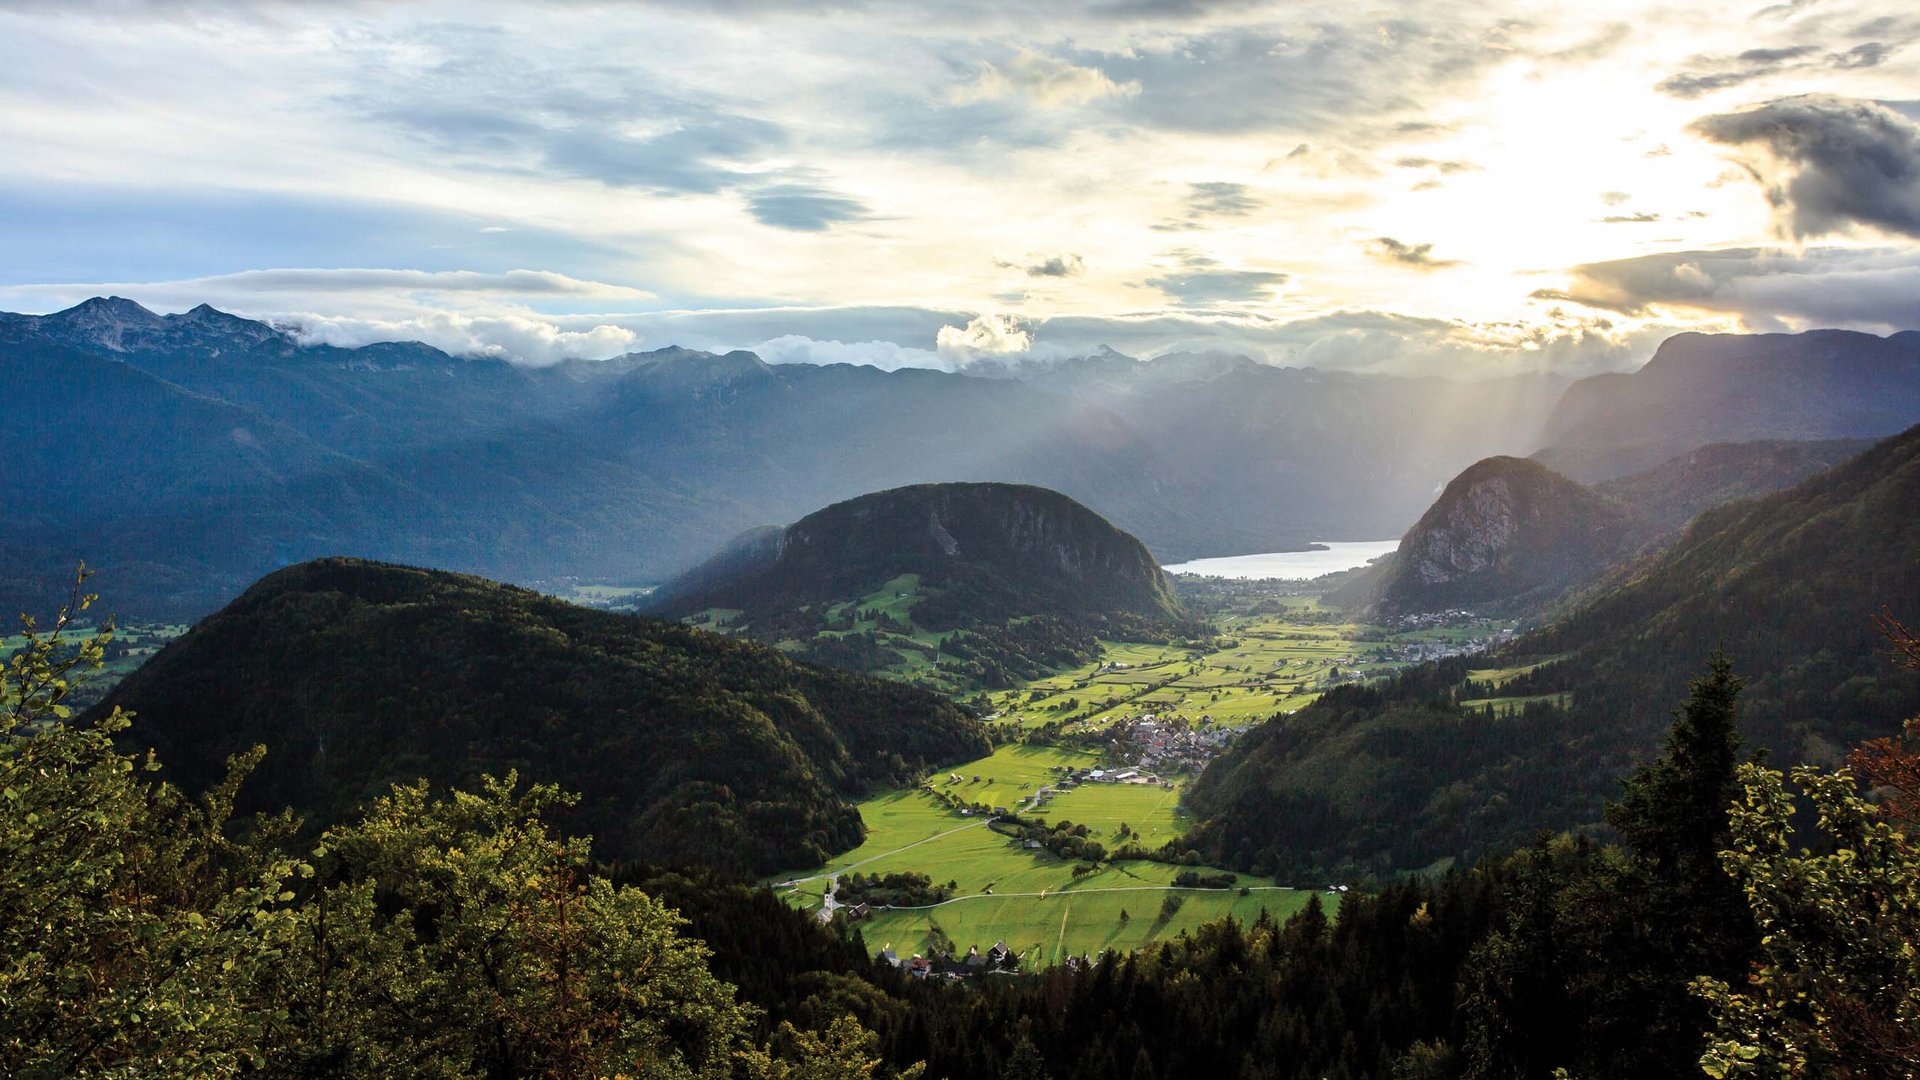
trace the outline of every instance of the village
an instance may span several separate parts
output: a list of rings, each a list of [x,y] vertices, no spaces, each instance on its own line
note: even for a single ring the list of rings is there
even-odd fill
[[[909,977],[959,980],[984,975],[1017,974],[1019,969],[1020,957],[1001,940],[983,953],[977,946],[970,946],[966,955],[957,957],[950,954],[938,955],[931,957],[915,954],[905,958],[898,956],[890,943],[877,954],[879,960],[906,973]]]
[[[1230,743],[1236,731],[1216,722],[1209,713],[1192,722],[1180,715],[1158,715],[1149,713],[1133,719],[1116,722],[1112,727],[1110,745],[1113,755],[1130,764],[1160,773],[1198,772]],[[1130,782],[1126,778],[1114,782]]]

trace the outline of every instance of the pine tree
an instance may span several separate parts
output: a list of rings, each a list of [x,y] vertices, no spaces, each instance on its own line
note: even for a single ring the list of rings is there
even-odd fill
[[[1000,1075],[1001,1080],[1053,1080],[1046,1068],[1045,1062],[1030,1038],[1023,1035],[1016,1043]]]
[[[1723,653],[1716,650],[1707,675],[1693,682],[1688,702],[1676,713],[1663,757],[1645,765],[1623,783],[1622,798],[1606,807],[1606,820],[1662,881],[1691,893],[1732,892],[1731,883],[1720,866],[1718,854],[1730,838],[1729,809],[1739,792],[1736,773],[1739,762],[1738,697],[1743,683]]]

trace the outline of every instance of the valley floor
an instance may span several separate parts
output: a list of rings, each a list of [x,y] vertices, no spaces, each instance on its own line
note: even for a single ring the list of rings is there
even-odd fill
[[[1131,841],[1152,851],[1185,834],[1194,823],[1181,806],[1181,782],[1238,732],[1277,714],[1295,711],[1332,686],[1398,670],[1418,658],[1469,651],[1494,639],[1507,625],[1468,619],[1398,631],[1340,621],[1311,598],[1294,598],[1284,610],[1229,614],[1215,619],[1221,638],[1214,650],[1109,641],[1096,661],[989,697],[995,716],[1053,744],[1011,743],[982,759],[938,771],[920,788],[884,793],[859,804],[868,832],[863,844],[821,866],[777,875],[773,882],[793,905],[821,912],[843,874],[923,873],[952,897],[935,906],[874,908],[856,924],[872,949],[890,948],[904,958],[949,940],[959,953],[1004,942],[1032,969],[1107,950],[1130,951],[1227,916],[1251,921],[1264,909],[1282,920],[1331,888],[1326,882],[1280,882],[1244,877],[1225,888],[1179,887],[1174,879],[1185,870],[1212,876],[1224,871],[1141,860],[1089,862],[1061,857],[988,827],[994,813],[1009,811],[1057,825],[1083,825],[1109,852]],[[1198,761],[1151,750],[1137,733],[1178,730],[1204,735]],[[1135,767],[1152,782],[1061,782],[1070,774]],[[1132,739],[1107,742],[1108,733],[1133,732]],[[953,804],[990,810],[965,814]]]

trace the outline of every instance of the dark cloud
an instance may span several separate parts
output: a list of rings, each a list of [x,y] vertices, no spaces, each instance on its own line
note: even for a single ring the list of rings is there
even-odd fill
[[[1609,224],[1641,224],[1658,222],[1662,220],[1662,215],[1652,212],[1642,211],[1638,212],[1603,216],[1598,221]]]
[[[1191,231],[1206,228],[1208,218],[1225,217],[1243,217],[1263,207],[1265,203],[1251,192],[1247,185],[1229,182],[1201,182],[1190,184],[1186,200],[1186,212],[1182,218],[1164,220],[1151,227],[1156,231],[1168,232]],[[1306,148],[1304,146],[1295,150],[1296,155]]]
[[[1382,236],[1371,241],[1367,249],[1369,254],[1383,261],[1424,270],[1438,269],[1458,265],[1459,261],[1432,258],[1433,243],[1409,244],[1391,237]]]
[[[1780,329],[1813,326],[1855,326],[1882,330],[1920,328],[1920,251],[1817,248],[1802,252],[1741,248],[1712,251],[1671,252],[1577,266],[1568,289],[1538,291],[1535,298],[1575,302],[1584,306],[1641,316],[1662,305],[1738,315],[1756,329]]]
[[[1059,278],[1079,275],[1084,272],[1084,262],[1081,256],[1074,254],[1061,254],[1048,257],[1038,262],[1029,264],[1022,267],[1029,277],[1050,277]]]
[[[1693,58],[1695,69],[1675,74],[1656,84],[1656,89],[1673,97],[1693,98],[1784,72],[1824,69],[1847,70],[1878,66],[1906,43],[1902,42],[1866,41],[1840,52],[1827,52],[1818,46],[1807,44],[1776,48],[1755,48],[1730,56]]]
[[[1824,96],[1803,96],[1776,100],[1749,110],[1705,117],[1693,125],[1694,130],[1710,140],[1734,147],[1756,147],[1766,152],[1767,161],[1746,164],[1750,172],[1762,181],[1784,232],[1800,239],[1866,225],[1888,232],[1920,237],[1920,125],[1901,113],[1873,102]]]
[[[1267,301],[1271,290],[1289,281],[1289,274],[1279,272],[1227,269],[1215,259],[1193,251],[1173,252],[1178,264],[1174,271],[1147,279],[1144,284],[1159,290],[1177,303],[1187,306],[1207,306],[1217,304],[1247,304]]]
[[[813,232],[824,231],[837,223],[870,219],[869,207],[859,200],[820,188],[802,184],[776,184],[751,192],[747,197],[748,210],[762,224],[793,231]]]

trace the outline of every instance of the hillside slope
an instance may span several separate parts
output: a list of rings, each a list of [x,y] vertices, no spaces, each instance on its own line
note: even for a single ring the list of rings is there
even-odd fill
[[[1678,456],[1650,470],[1597,484],[1595,490],[1624,504],[1661,535],[1676,534],[1700,513],[1733,500],[1760,496],[1791,487],[1824,470],[1860,454],[1873,445],[1873,440],[1848,439],[1807,441],[1768,440],[1707,445]]]
[[[1723,647],[1747,684],[1743,729],[1751,747],[1770,747],[1780,760],[1831,762],[1865,737],[1890,734],[1920,707],[1920,675],[1889,666],[1872,620],[1883,607],[1909,622],[1920,620],[1920,430],[1914,428],[1784,492],[1707,511],[1666,552],[1637,564],[1631,576],[1592,593],[1561,622],[1519,638],[1492,657],[1427,665],[1382,686],[1338,689],[1298,714],[1262,725],[1209,767],[1190,793],[1190,804],[1205,820],[1193,841],[1207,859],[1258,869],[1409,869],[1525,843],[1535,830],[1592,825],[1619,777],[1656,749],[1669,716],[1716,647]]]
[[[1012,483],[921,484],[867,495],[814,512],[778,533],[759,529],[655,593],[648,610],[675,618],[725,610],[727,627],[765,641],[799,642],[824,660],[862,669],[885,669],[929,650],[938,669],[988,685],[1004,685],[1015,669],[1036,671],[1090,654],[1094,636],[1169,635],[1186,625],[1169,581],[1145,545],[1070,498],[1042,488]]]
[[[172,777],[194,789],[216,778],[226,757],[259,743],[269,751],[244,793],[252,808],[291,806],[321,822],[336,820],[388,786],[423,776],[439,784],[471,784],[479,775],[517,769],[524,780],[552,782],[583,796],[568,825],[593,834],[602,858],[704,863],[742,872],[812,864],[858,843],[863,831],[849,798],[878,785],[908,783],[924,768],[980,755],[988,748],[977,724],[940,699],[910,688],[794,664],[773,650],[666,622],[594,611],[469,576],[329,558],[275,573],[172,644],[117,687],[102,706],[135,710],[134,742],[158,747]]]

